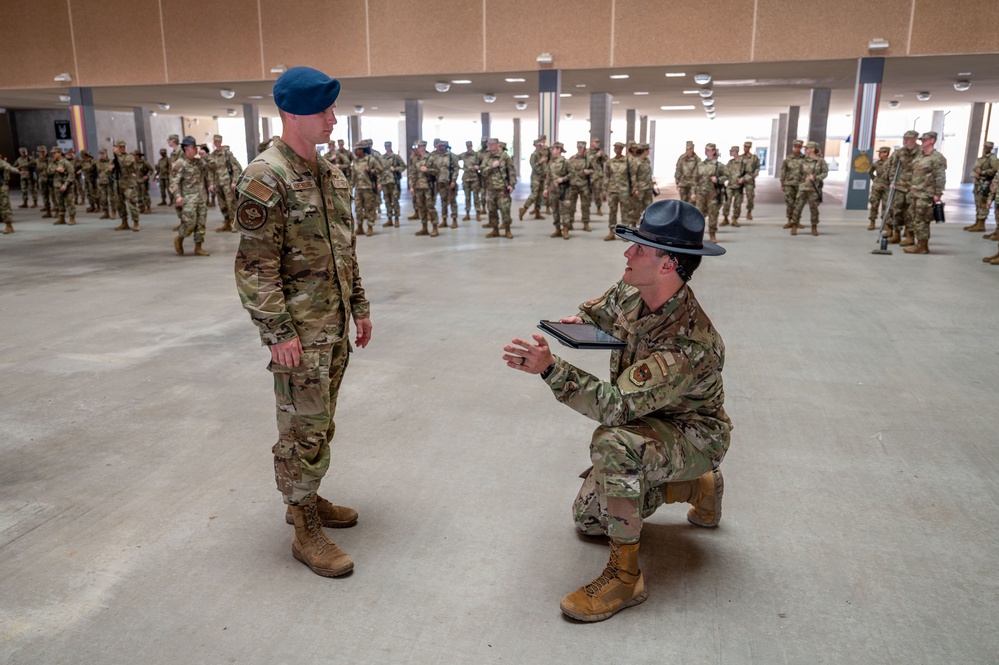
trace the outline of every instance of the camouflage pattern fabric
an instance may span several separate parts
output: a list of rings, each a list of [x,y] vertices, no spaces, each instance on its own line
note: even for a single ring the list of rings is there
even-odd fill
[[[52,192],[48,175],[48,168],[50,159],[46,153],[40,151],[38,156],[35,161],[35,165],[39,180],[39,197],[42,202],[42,207],[45,212],[50,212],[52,205]]]
[[[691,201],[691,197],[696,179],[696,169],[701,160],[699,156],[695,154],[688,156],[684,152],[678,159],[676,165],[674,179],[679,191],[679,200],[689,203]]]
[[[235,193],[233,185],[237,182],[242,172],[242,167],[231,151],[224,148],[217,148],[211,153],[206,164],[209,175],[209,183],[215,187],[219,208],[225,220],[231,222],[235,209]]]
[[[619,212],[622,223],[627,223],[628,209],[631,203],[631,193],[628,186],[628,176],[629,158],[623,155],[610,158],[604,165],[604,182],[608,206],[608,227],[613,230],[617,224]]]
[[[204,241],[207,215],[207,192],[205,184],[206,180],[205,170],[210,167],[201,158],[189,159],[184,155],[174,163],[171,174],[170,192],[174,199],[178,197],[183,199],[181,223],[178,233],[178,237],[185,238],[193,233],[195,242],[200,243]]]
[[[545,187],[548,192],[548,204],[552,211],[554,228],[557,232],[567,227],[572,218],[572,212],[567,201],[560,199],[562,189],[568,189],[562,187],[558,182],[559,178],[564,182],[568,182],[569,172],[568,160],[562,155],[549,155]]]
[[[640,215],[653,200],[653,189],[651,165],[647,158],[631,156],[628,158],[632,171],[631,180],[633,189],[629,213],[628,226],[635,227],[639,226]]]
[[[13,220],[9,196],[9,185],[5,183],[0,188],[0,220],[7,224],[11,224]],[[20,170],[9,163],[4,159],[0,157],[0,171],[3,171],[5,177],[12,174],[19,174]]]
[[[112,186],[110,170],[112,166],[112,161],[108,158],[97,159],[97,198],[98,206],[102,212],[106,212],[113,218],[118,209],[117,192],[116,188]],[[164,190],[168,190],[169,184],[169,180]]]
[[[874,223],[884,214],[890,185],[889,180],[893,174],[887,170],[887,159],[882,160],[880,159],[871,164],[868,171],[871,181],[869,196],[869,208],[870,212],[869,217],[870,222]]]
[[[911,227],[911,218],[908,218],[910,184],[912,179],[912,163],[920,152],[918,146],[910,149],[903,147],[894,151],[888,159],[887,169],[893,176],[898,168],[898,176],[895,180],[894,186],[895,190],[888,222],[889,227],[899,229]]]
[[[485,206],[482,197],[482,189],[480,185],[478,172],[479,162],[479,154],[473,150],[469,150],[459,155],[462,165],[462,188],[464,193],[466,214],[470,214],[472,208],[477,212],[485,211]]]
[[[751,213],[754,208],[755,198],[755,180],[759,173],[760,169],[760,158],[755,154],[741,154],[742,161],[743,173],[741,177],[743,181],[743,186],[747,213]]]
[[[974,180],[973,189],[976,208],[976,222],[983,222],[988,217],[990,205],[994,197],[994,193],[990,188],[993,180],[999,172],[999,159],[991,151],[989,154],[978,158],[973,168]]]
[[[401,213],[400,200],[401,175],[406,173],[407,166],[403,159],[395,152],[383,158],[384,168],[380,180],[385,201],[387,214],[390,218],[394,217],[398,219]],[[400,174],[400,180],[396,180],[396,174]]]
[[[31,171],[35,166],[35,160],[27,155],[22,155],[14,162],[13,166],[18,170],[20,177],[20,185],[23,204],[27,205],[30,192],[30,194],[33,204],[37,204],[38,195],[36,182],[31,176]]]
[[[810,212],[810,222],[813,226],[819,224],[819,195],[822,181],[828,176],[828,167],[823,157],[806,157],[802,165],[803,179],[798,189],[791,221],[795,224],[800,224],[803,210],[807,202]],[[809,175],[814,176],[814,181],[807,180]]]
[[[559,402],[600,423],[590,442],[590,458],[593,466],[572,508],[577,528],[588,534],[605,534],[619,542],[638,542],[643,520],[664,501],[656,489],[666,482],[693,479],[719,466],[730,444],[731,422],[725,412],[722,375],[725,344],[698,303],[691,288],[684,286],[656,312],[649,312],[636,289],[619,282],[603,295],[580,306],[579,317],[626,342],[626,348],[610,353],[610,382],[605,382],[559,358],[546,380]]]
[[[696,205],[707,221],[709,231],[716,232],[718,227],[718,217],[721,206],[719,199],[719,186],[723,187],[723,183],[726,177],[726,169],[715,159],[704,159],[697,166],[695,183],[694,187],[696,195]],[[717,182],[712,182],[711,178],[715,178]]]
[[[370,227],[374,225],[378,215],[376,205],[377,183],[382,171],[380,163],[370,154],[356,159],[352,162],[350,184],[354,187],[355,205],[355,217],[359,230],[366,221]]]
[[[740,155],[727,162],[725,166],[726,180],[726,195],[723,202],[723,215],[727,218],[731,215],[733,220],[738,220],[741,214],[741,208],[743,200],[743,194],[744,188],[738,183],[738,179],[742,171],[742,161]]]
[[[581,220],[585,225],[590,223],[590,209],[592,198],[592,174],[590,174],[589,183],[583,171],[588,170],[594,171],[594,166],[589,162],[589,156],[576,154],[568,159],[569,175],[569,181],[570,185],[564,202],[566,206],[562,212],[570,226],[573,222],[578,200],[581,214]]]
[[[48,174],[52,195],[53,208],[60,216],[67,215],[75,218],[76,210],[74,202],[75,190],[75,170],[72,164],[64,158],[60,159],[53,159],[48,162]]]
[[[781,168],[781,175],[780,179],[785,199],[786,209],[786,216],[788,220],[792,219],[794,212],[794,208],[798,190],[803,179],[802,168],[805,158],[803,154],[797,154],[791,153],[785,159]]]
[[[529,161],[531,168],[531,192],[524,204],[524,209],[529,209],[533,208],[535,214],[540,214],[540,208],[542,201],[545,182],[547,178],[548,162],[549,156],[545,151],[537,149],[530,156]]]
[[[501,216],[503,227],[509,227],[512,222],[510,210],[511,206],[511,195],[508,189],[514,187],[517,183],[515,170],[512,159],[505,151],[497,154],[491,154],[482,168],[483,176],[486,187],[489,224],[494,227],[499,226]]]
[[[930,239],[930,224],[933,218],[932,213],[934,202],[934,197],[942,197],[946,178],[947,159],[935,149],[928,155],[921,153],[912,161],[912,175],[910,183],[910,196],[908,216],[913,226],[913,235],[917,241]]]
[[[434,196],[430,188],[430,178],[436,178],[436,171],[429,154],[419,155],[415,151],[409,160],[408,183],[413,195],[413,205],[422,223],[431,223],[436,224],[438,220],[436,209],[434,205]],[[420,169],[425,167],[425,171]]]
[[[118,180],[118,217],[126,221],[130,212],[133,223],[139,223],[139,198],[137,176],[137,167],[134,155],[124,153],[117,156],[120,169],[120,176]]]
[[[591,168],[593,172],[591,176],[591,201],[595,203],[599,214],[605,192],[604,173],[604,168],[608,160],[607,154],[603,152],[602,148],[588,148],[586,154]]]
[[[273,448],[276,483],[288,504],[312,501],[329,464],[329,443],[333,436],[336,395],[349,356],[349,318],[368,318],[371,310],[362,286],[356,255],[348,184],[342,173],[317,155],[318,175],[279,138],[248,165],[237,184],[236,219],[241,236],[234,267],[238,294],[266,346],[299,338],[303,348],[302,361],[298,369],[272,364],[277,408],[278,440]]]

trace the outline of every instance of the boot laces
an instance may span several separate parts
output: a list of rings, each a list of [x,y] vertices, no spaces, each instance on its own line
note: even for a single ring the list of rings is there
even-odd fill
[[[584,587],[584,590],[587,595],[592,597],[613,580],[618,578],[618,573],[620,572],[619,559],[619,551],[615,546],[611,551],[610,559],[607,565],[599,577],[589,584]]]
[[[317,510],[316,503],[306,505],[305,509],[306,515],[305,525],[310,538],[319,548],[320,552],[325,546],[326,542],[325,534],[322,529]]]

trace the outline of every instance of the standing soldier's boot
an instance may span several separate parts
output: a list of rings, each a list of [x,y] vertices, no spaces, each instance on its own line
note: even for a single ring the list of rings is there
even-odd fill
[[[53,216],[50,208],[46,207],[44,210],[42,217],[43,219],[52,218]]]
[[[538,220],[545,220],[546,218],[540,213],[540,209],[537,207],[534,211],[533,215],[533,219]]]
[[[389,220],[382,224],[382,227],[392,227],[393,225],[393,220],[391,214],[388,218],[388,219]]]
[[[466,210],[466,212],[463,218],[462,217],[462,221],[470,221],[470,215],[469,211]]]
[[[76,224],[75,215],[71,215],[68,220],[67,223],[69,225],[74,225]]]
[[[25,200],[22,204],[17,207],[21,208],[27,208],[29,207],[27,201]]]
[[[525,215],[527,211],[527,207],[525,206],[520,208],[519,209],[518,211],[519,221],[523,221],[524,215]]]
[[[429,235],[427,228],[427,223],[428,222],[425,221],[421,222],[422,229],[414,234],[417,236],[425,236]]]
[[[210,256],[210,253],[206,251],[202,248],[202,242],[195,242],[194,254],[198,256]]]
[[[897,227],[891,229],[891,233],[888,240],[888,244],[900,244],[901,238],[899,229]]]
[[[127,217],[123,217],[119,226],[115,227],[114,231],[115,230],[129,230],[129,227]]]
[[[458,228],[458,225],[456,216],[452,218],[451,228],[454,229]]]
[[[816,236],[820,235],[819,234],[818,229],[818,224],[814,222],[811,226],[811,235]]]
[[[227,217],[224,221],[223,225],[215,229],[216,232],[221,232],[232,231],[233,229],[231,219],[230,221]]]
[[[32,202],[31,208],[38,208],[38,204],[36,199]]]
[[[875,230],[876,226],[875,225],[875,218],[874,220],[873,218],[869,220],[869,225],[866,230]]]
[[[994,261],[999,261],[999,250],[995,255],[983,258],[982,261],[985,263],[991,263]],[[14,230],[10,227],[10,223],[8,221],[8,227],[11,230],[5,230],[4,233],[8,233]]]
[[[591,622],[604,620],[621,610],[641,603],[646,600],[648,594],[645,588],[644,579],[638,565],[639,543],[629,544],[618,544],[611,540],[609,560],[601,575],[590,583],[578,589],[564,598],[560,606],[564,614],[580,621]]]
[[[141,231],[138,219],[134,219],[132,229],[135,232]]]
[[[793,224],[793,222],[790,228],[790,235],[795,236],[797,235],[797,230],[799,226],[798,224]]]
[[[714,231],[710,231],[709,229],[709,241],[712,242],[716,242],[716,232]]]
[[[514,237],[511,231],[510,226],[511,225],[507,224],[503,226],[504,232],[505,230],[504,237],[508,239],[513,239]]]
[[[57,220],[53,222],[53,225],[65,225],[66,221],[63,213],[59,213],[56,219]]]
[[[175,250],[178,255],[184,255],[183,241],[183,237],[179,236],[175,236],[173,241]]]
[[[438,237],[439,233],[439,226],[436,222],[432,224],[432,229],[429,233],[430,237]]]
[[[420,218],[418,212],[415,212],[406,219],[410,220],[416,220]]]
[[[592,230],[590,226],[588,221],[584,221],[583,224],[583,231],[586,232],[591,232]]]
[[[336,577],[352,572],[354,565],[350,557],[333,543],[324,532],[315,502],[290,507],[295,529],[295,536],[292,548],[294,558],[307,565],[315,574],[326,577]]]
[[[903,250],[905,253],[914,254],[928,254],[929,252],[927,239],[923,239],[917,241],[914,245],[907,247]]]
[[[792,228],[793,224],[793,223],[790,218],[789,218],[786,224],[781,228],[786,229]]]
[[[721,226],[726,226],[730,224],[728,216],[724,216],[722,222],[718,225]]]
[[[974,232],[984,232],[986,227],[984,220],[976,220],[975,224],[964,228],[965,231]]]
[[[738,221],[738,217],[736,217],[732,219],[731,225],[736,228],[741,227],[741,225]]]
[[[399,216],[397,214],[394,219],[394,227],[397,228],[400,226]]]
[[[608,235],[603,238],[604,241],[613,241],[617,237],[613,231],[613,230],[608,231]]]
[[[491,231],[484,237],[489,238],[495,238],[500,236],[499,229],[499,225],[495,226],[491,226]]]
[[[722,500],[724,488],[724,480],[721,472],[717,470],[705,474],[694,480],[666,483],[665,503],[688,503],[692,505],[687,516],[689,522],[696,525],[706,527],[714,527],[718,525],[722,514]]]
[[[9,221],[5,223],[5,227],[2,233],[5,234],[9,234],[14,232],[13,224]],[[996,255],[999,256],[999,254]]]
[[[746,216],[747,221],[752,221],[753,219],[752,211],[750,210],[751,211],[747,211],[747,218]]]
[[[365,235],[371,237],[374,233],[373,223],[369,222],[367,228],[366,232],[365,230]]]
[[[101,219],[109,219],[111,218],[106,209],[102,209],[102,215],[98,218]]]
[[[901,247],[909,247],[915,245],[915,239],[907,232],[904,238],[899,243]]]

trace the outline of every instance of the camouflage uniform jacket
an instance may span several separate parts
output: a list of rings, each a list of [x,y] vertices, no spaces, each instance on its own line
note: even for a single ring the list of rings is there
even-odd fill
[[[945,173],[947,166],[947,159],[935,149],[928,155],[920,153],[912,163],[911,193],[915,196],[927,198],[931,197],[942,197],[945,184]]]
[[[989,153],[988,155],[979,157],[976,161],[973,171],[975,174],[975,188],[981,190],[983,186],[988,187],[999,171],[999,159],[994,153]]]
[[[36,171],[38,175],[39,181],[47,181],[48,177],[48,167],[52,157],[47,156],[40,156],[35,159],[35,163]]]
[[[887,188],[890,183],[889,180],[894,174],[887,169],[887,159],[879,159],[871,164],[868,170],[868,174],[871,179],[872,187],[878,186]]]
[[[745,184],[753,184],[760,171],[760,160],[758,156],[754,154],[745,155],[744,153],[739,156],[743,163],[743,173],[742,177]]]
[[[539,150],[535,150],[529,157],[529,163],[531,167],[531,177],[532,181],[539,180],[543,183],[546,180],[548,167],[548,155]]]
[[[436,168],[429,153],[422,156],[414,152],[410,160],[408,168],[408,184],[411,189],[430,189],[429,178],[436,178]],[[420,170],[421,166],[428,168],[425,172]]]
[[[110,183],[111,175],[110,167],[113,164],[109,158],[106,157],[96,160],[97,176],[97,184],[106,185]]]
[[[242,167],[230,151],[222,148],[218,148],[212,152],[206,165],[209,167],[211,184],[217,187],[221,187],[228,186],[238,180],[242,172]]]
[[[482,167],[482,172],[486,189],[504,189],[508,187],[514,187],[517,182],[516,173],[512,158],[505,152],[501,152],[497,155],[490,154],[486,162]],[[498,166],[494,166],[494,162],[498,162]]]
[[[458,155],[462,165],[462,179],[464,183],[478,179],[478,173],[475,167],[479,166],[479,156],[476,151],[470,150]]]
[[[325,153],[325,158],[332,164],[337,167],[348,181],[350,180],[352,159],[348,158],[348,156],[338,151],[334,151]]]
[[[47,175],[51,178],[52,186],[56,188],[60,188],[64,185],[72,185],[75,181],[75,170],[72,163],[68,160],[64,158],[59,160],[54,159],[50,160],[47,171]],[[56,170],[60,167],[64,168],[63,173]]]
[[[119,181],[119,187],[123,189],[131,188],[136,186],[138,171],[138,167],[134,155],[127,153],[117,155],[117,160],[120,170],[118,181]]]
[[[242,304],[259,330],[263,344],[272,345],[299,337],[303,346],[330,345],[347,335],[348,317],[369,318],[370,307],[363,290],[357,262],[348,184],[341,172],[316,154],[317,164],[314,168],[277,138],[271,146],[248,165],[237,184],[236,218],[241,235],[235,262],[236,285]]]
[[[8,162],[4,158],[0,157],[0,168],[3,172],[3,180],[5,185],[9,182],[9,178],[11,174],[19,174],[20,170]]]
[[[738,178],[742,176],[742,169],[743,169],[741,157],[737,156],[726,163],[725,168],[727,186],[732,189],[740,189],[740,183],[738,183]]]
[[[910,150],[903,147],[893,152],[888,160],[887,169],[894,175],[900,161],[901,165],[895,184],[895,190],[902,192],[908,192],[912,177],[912,165],[914,160],[920,152],[919,147],[914,147]]]
[[[79,171],[83,178],[85,183],[90,184],[96,184],[97,180],[97,163],[91,159],[81,159],[79,167]]]
[[[546,380],[558,400],[582,414],[609,427],[642,424],[659,431],[679,429],[697,448],[728,448],[732,424],[724,409],[723,371],[725,350],[723,340],[699,305],[692,290],[685,285],[657,311],[649,312],[637,289],[619,282],[602,296],[580,305],[579,317],[626,342],[626,348],[612,351],[610,358],[610,382],[605,382],[559,358]]]
[[[458,157],[453,152],[447,151],[442,154],[435,152],[430,154],[430,160],[434,164],[437,175],[437,184],[444,184],[457,183],[459,177],[460,169]]]
[[[156,167],[157,178],[169,178],[171,167],[171,159],[167,156],[163,156],[158,161]]]
[[[698,195],[705,195],[714,193],[718,185],[723,185],[726,177],[726,169],[715,159],[705,159],[698,164],[695,176],[695,185]],[[711,181],[712,176],[717,178],[717,183]]]
[[[824,158],[820,157],[811,157],[806,156],[802,164],[802,181],[800,186],[809,188],[812,186],[808,180],[807,176],[811,174],[814,178],[814,185],[817,190],[821,191],[824,179],[828,176],[828,166]]]
[[[607,161],[604,168],[604,179],[606,183],[606,189],[607,193],[613,193],[622,194],[626,196],[630,196],[628,177],[629,159],[623,155],[619,157],[615,156]]]
[[[379,177],[379,183],[383,185],[386,184],[393,184],[397,183],[396,174],[400,176],[406,172],[406,164],[399,154],[394,152],[390,155],[386,155],[382,157],[383,169]]]
[[[169,156],[169,158],[171,165],[177,161],[180,157],[184,155],[183,149],[179,147],[174,149],[173,149]]]
[[[594,180],[603,180],[604,167],[608,160],[607,155],[599,148],[589,148],[586,152],[591,167],[594,171],[592,175]]]
[[[382,170],[379,161],[372,155],[366,155],[363,157],[355,158],[351,166],[352,175],[350,179],[351,186],[356,190],[376,190],[378,178]]]
[[[701,160],[699,156],[695,154],[689,157],[685,153],[680,155],[677,161],[674,176],[676,184],[686,186],[690,186],[694,185],[696,178],[696,169]]]
[[[559,191],[560,183],[556,182],[561,177],[566,185],[570,174],[568,161],[563,155],[549,157],[548,166],[546,177],[545,188],[549,191],[549,195],[553,194],[560,195]]]
[[[803,179],[802,167],[805,159],[804,154],[799,154],[789,153],[782,164],[780,180],[782,187],[788,185],[795,186],[800,185]]]
[[[570,182],[571,186],[582,189],[591,187],[593,178],[596,172],[596,166],[591,162],[590,157],[585,154],[583,155],[576,154],[568,159],[570,176]],[[582,172],[586,168],[593,172],[588,176]]]
[[[32,158],[25,155],[26,156],[19,156],[12,165],[17,168],[19,172],[29,176],[30,169],[35,166],[35,159]]]
[[[190,160],[185,155],[175,162],[171,172],[169,190],[173,198],[182,197],[185,207],[189,204],[204,203],[207,198],[207,192],[205,188],[205,165],[201,159]]]
[[[630,163],[632,172],[631,180],[633,191],[637,190],[639,195],[654,191],[653,190],[652,171],[650,161],[644,158],[631,157],[627,158]]]

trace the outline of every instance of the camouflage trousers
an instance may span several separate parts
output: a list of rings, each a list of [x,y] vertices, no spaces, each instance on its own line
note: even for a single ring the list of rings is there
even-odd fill
[[[747,179],[743,186],[744,194],[746,202],[746,208],[748,214],[754,209],[755,197],[755,182]]]
[[[112,217],[117,209],[118,205],[115,194],[115,188],[109,183],[98,183],[97,188],[97,204],[99,209],[108,212]]]
[[[435,201],[439,198],[441,202],[441,217],[445,222],[448,215],[448,209],[450,208],[452,219],[456,220],[458,212],[457,203],[457,185],[455,182],[455,187],[451,188],[449,183],[438,183],[437,186]]]
[[[976,181],[973,186],[975,204],[976,206],[976,222],[983,222],[987,219],[992,201],[994,197],[993,193],[987,190],[990,185],[986,184],[987,193],[983,194],[980,191],[980,186]]]
[[[290,368],[271,362],[267,369],[273,374],[278,434],[278,442],[272,447],[277,488],[283,494],[285,503],[296,505],[313,499],[329,467],[330,459],[330,446],[335,430],[334,417],[339,389],[349,361],[349,343],[344,336],[340,341],[330,346],[307,347],[302,350],[300,366]]]
[[[377,191],[370,189],[364,189],[357,187],[354,192],[355,218],[358,230],[359,230],[366,221],[371,227],[377,219]]]
[[[679,200],[689,203],[691,202],[691,195],[693,191],[693,184],[679,183],[677,184],[678,190],[678,194]]]
[[[67,215],[74,218],[76,214],[75,199],[75,187],[73,183],[66,184],[64,188],[52,186],[53,208],[54,212],[60,215]]]
[[[465,209],[467,214],[473,209],[477,212],[483,212],[485,208],[485,204],[483,200],[482,191],[477,178],[465,179],[462,184],[465,200]]]
[[[139,218],[138,195],[137,186],[127,187],[120,187],[117,195],[118,209],[118,215],[123,221],[127,221],[129,212],[134,223],[139,223]]]
[[[793,219],[795,202],[800,185],[796,184],[787,184],[783,186],[783,190],[786,207],[786,218],[789,220]]]
[[[51,211],[52,207],[52,188],[49,184],[47,177],[42,177],[39,183],[40,197],[42,201],[42,208],[46,211]]]
[[[229,182],[223,182],[216,186],[216,194],[219,207],[224,219],[230,222],[234,220],[236,194]]]
[[[709,189],[696,191],[696,206],[703,215],[707,223],[708,230],[712,232],[716,232],[718,227],[718,218],[721,207],[716,187]]]
[[[553,223],[556,231],[560,231],[563,226],[563,218],[561,212],[562,201],[559,200],[558,193],[559,189],[557,185],[554,185],[554,189],[549,191],[546,204],[551,210]],[[568,220],[565,220],[565,226],[568,226]]]
[[[731,212],[731,219],[738,220],[741,214],[743,199],[743,190],[739,187],[726,187],[726,195],[722,211],[725,218],[729,218]]]
[[[628,224],[628,208],[630,205],[630,197],[628,192],[622,190],[620,191],[611,191],[607,193],[607,199],[609,220],[608,223],[609,228],[613,230],[617,223],[619,211],[622,224]]]
[[[487,189],[488,218],[490,226],[495,227],[499,226],[500,216],[502,216],[502,223],[504,227],[508,227],[512,224],[511,215],[511,196],[505,187],[500,189]]]
[[[933,220],[933,208],[934,202],[931,196],[917,195],[909,196],[908,209],[908,219],[911,220],[913,235],[916,241],[924,240],[928,240],[930,236],[930,227]]]
[[[400,215],[400,197],[399,186],[394,178],[391,182],[382,183],[382,193],[385,201],[386,209],[386,213],[389,219],[395,218],[398,219]]]
[[[207,206],[205,200],[189,201],[185,200],[182,214],[180,227],[178,230],[178,237],[185,238],[193,234],[195,243],[202,243],[205,237],[207,213]]]
[[[166,205],[169,201],[169,176],[165,177],[160,177],[158,178],[161,197],[161,204]]]
[[[26,205],[28,204],[29,192],[33,203],[37,203],[38,195],[35,181],[31,179],[30,176],[21,176],[21,183],[22,203]]]
[[[873,184],[870,189],[869,200],[870,213],[869,218],[872,223],[884,215],[889,189],[887,185],[881,185]]]
[[[896,189],[893,196],[891,208],[889,212],[888,226],[901,232],[904,229],[911,228],[911,218],[909,215],[909,207],[910,199],[909,192]]]
[[[588,472],[573,504],[573,518],[577,528],[588,535],[605,535],[620,543],[638,543],[644,519],[653,514],[665,501],[665,482],[692,480],[718,467],[726,452],[724,448],[697,448],[677,426],[659,420],[656,428],[642,424],[614,427],[600,426],[595,430],[590,445],[591,468]]]
[[[642,213],[654,201],[654,194],[650,189],[644,192],[640,192],[635,196],[630,197],[631,204],[628,211],[629,217],[628,225],[632,227],[637,227]]]
[[[585,186],[579,187],[570,184],[566,196],[565,201],[563,201],[564,207],[567,203],[567,208],[563,207],[562,215],[567,218],[568,223],[571,224],[574,220],[575,211],[577,206],[577,200],[580,204],[581,220],[584,224],[590,223],[590,208],[592,195],[589,187]]]
[[[149,180],[138,182],[136,186],[138,202],[140,208],[148,208],[151,203],[149,187]]]
[[[542,203],[544,186],[544,178],[539,176],[532,176],[531,183],[531,192],[524,204],[524,209],[533,209],[536,215],[540,213],[540,207]]]
[[[603,198],[605,190],[604,182],[603,178],[591,178],[591,188],[592,192],[591,196],[591,200],[598,212],[597,214],[601,214],[601,210],[603,203]]]
[[[792,222],[796,224],[800,224],[803,210],[806,204],[809,206],[810,214],[810,221],[811,225],[817,225],[819,222],[819,195],[812,183],[813,182],[804,182],[799,187],[795,201],[792,217]]]
[[[430,222],[436,224],[438,220],[433,198],[429,189],[413,189],[413,204],[415,209],[422,223]]]
[[[3,184],[0,188],[0,220],[6,224],[11,224],[13,220],[9,196],[9,186]]]

